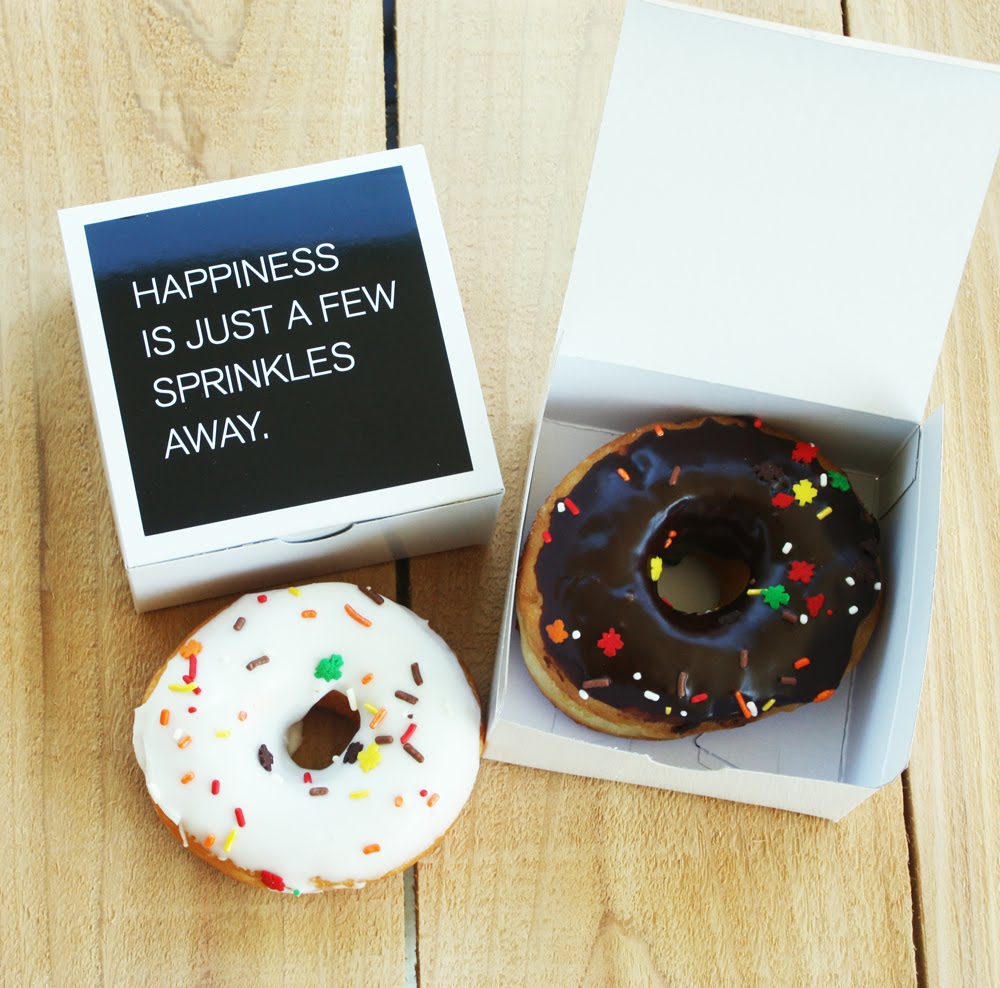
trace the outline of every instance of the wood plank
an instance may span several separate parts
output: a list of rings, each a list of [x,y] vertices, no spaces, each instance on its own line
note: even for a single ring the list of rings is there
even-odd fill
[[[1000,985],[1000,771],[996,754],[1000,747],[1000,674],[995,657],[1000,649],[1000,617],[990,604],[989,576],[1000,558],[1000,493],[996,481],[1000,465],[1000,342],[1000,178],[995,174],[963,278],[928,408],[945,405],[945,458],[939,555],[930,650],[915,743],[908,775],[912,805],[910,827],[917,869],[916,902],[927,985]],[[992,0],[909,0],[903,4],[881,0],[848,0],[848,18],[852,35],[1000,63],[1000,2]]]
[[[86,386],[56,215],[61,206],[147,192],[378,149],[385,145],[381,12],[373,3],[262,5],[165,0],[157,5],[102,2],[59,6],[8,3],[0,7],[0,157],[7,180],[0,202],[0,395],[0,470],[5,498],[0,529],[3,566],[0,576],[0,825],[11,848],[0,914],[5,932],[4,977],[17,984],[217,983],[238,985],[324,982],[400,985],[405,977],[402,880],[390,879],[362,892],[288,899],[253,891],[215,872],[177,848],[154,815],[131,751],[131,713],[148,679],[186,631],[220,606],[209,601],[138,617],[133,611],[117,546]],[[362,574],[375,585],[394,591],[392,565]]]
[[[430,986],[460,983],[626,985],[681,984],[913,984],[915,980],[906,840],[900,783],[890,786],[838,826],[778,812],[485,762],[474,801],[439,854],[417,867],[420,983]],[[413,605],[462,651],[484,692],[488,687],[530,440],[571,259],[622,8],[620,0],[542,4],[470,2],[458,9],[440,0],[400,0],[398,7],[400,141],[426,144],[444,216],[508,491],[497,534],[491,546],[411,562]],[[838,32],[841,26],[839,3],[739,3],[728,9]]]

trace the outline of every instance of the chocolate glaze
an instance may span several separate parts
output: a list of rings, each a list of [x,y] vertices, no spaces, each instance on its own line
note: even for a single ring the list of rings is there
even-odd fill
[[[670,722],[677,734],[691,733],[708,722],[747,723],[735,691],[760,708],[774,697],[774,708],[811,701],[837,687],[849,663],[858,626],[878,604],[877,524],[852,491],[820,486],[823,464],[793,461],[794,440],[754,427],[753,420],[706,420],[697,427],[643,432],[628,448],[597,460],[571,491],[562,492],[580,512],[552,510],[549,525],[551,540],[540,548],[534,571],[543,602],[539,629],[549,663],[555,663],[575,685],[608,677],[611,685],[593,689],[593,697],[640,719]],[[742,593],[724,607],[704,613],[682,613],[660,599],[649,569],[650,558],[659,555],[667,566],[695,548],[748,564],[751,589],[783,584],[791,600],[775,610],[761,596]],[[805,478],[819,491],[811,504],[776,508],[771,499]],[[815,564],[814,574],[808,584],[789,580],[789,567],[796,560]],[[613,627],[624,643],[613,657],[606,656],[596,642]],[[554,642],[545,627],[558,620],[581,637]],[[796,619],[807,612],[806,596],[824,596],[819,613],[803,624]],[[829,505],[833,512],[820,521],[816,514]],[[690,699],[704,692],[709,698],[693,705]],[[669,481],[676,466],[682,468],[674,486]],[[805,656],[810,664],[796,670],[795,662]],[[668,549],[664,548],[670,530],[677,533]],[[646,690],[660,695],[656,702],[643,696]],[[677,695],[683,672],[684,696]],[[748,653],[741,669],[741,650]]]

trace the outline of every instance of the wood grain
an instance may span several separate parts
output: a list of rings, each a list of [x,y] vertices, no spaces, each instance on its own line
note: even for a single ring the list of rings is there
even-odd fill
[[[131,752],[131,713],[149,678],[183,634],[220,605],[209,601],[144,616],[134,614],[119,556],[83,370],[55,210],[62,206],[154,191],[378,149],[385,145],[381,12],[373,3],[279,5],[203,2],[103,3],[7,4],[0,7],[0,158],[7,181],[0,202],[0,422],[0,477],[2,481],[0,611],[0,823],[9,849],[0,914],[4,937],[2,981],[12,984],[316,984],[401,984],[404,977],[402,880],[392,879],[361,892],[287,899],[253,891],[224,878],[180,850],[156,819]],[[366,571],[367,581],[393,592],[393,567]]]
[[[907,851],[901,787],[892,784],[838,826],[762,809],[544,773],[486,762],[474,800],[438,857],[417,867],[420,984],[587,985],[759,984],[904,985],[915,982]],[[400,0],[398,11],[400,142],[427,145],[508,491],[497,535],[490,547],[412,561],[413,604],[463,652],[484,691],[489,681],[530,441],[570,264],[622,8],[621,2],[466,4]],[[729,10],[840,32],[839,3],[732,3]]]
[[[1000,208],[1000,175],[995,174],[962,282],[928,408],[945,405],[945,456],[939,555],[930,652],[908,779],[912,802],[910,826],[917,872],[916,901],[923,967],[928,985],[996,985],[1000,983],[1000,722],[998,711],[1000,623],[988,581],[1000,555],[1000,491],[995,480],[1000,472]],[[996,1],[952,3],[945,0],[899,5],[878,0],[849,0],[848,15],[852,35],[1000,63],[1000,3]]]

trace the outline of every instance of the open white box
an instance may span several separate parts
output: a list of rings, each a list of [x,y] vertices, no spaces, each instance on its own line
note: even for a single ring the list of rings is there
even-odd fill
[[[704,412],[755,415],[815,443],[848,471],[854,488],[880,520],[886,608],[865,657],[832,700],[737,729],[667,742],[629,741],[588,730],[557,711],[536,688],[523,662],[513,605],[515,557],[501,633],[488,728],[487,756],[524,765],[731,799],[838,819],[901,772],[909,758],[929,633],[938,522],[942,432],[941,411],[920,422],[966,256],[1000,145],[1000,71],[986,66],[643,0],[631,0],[626,13],[595,157],[545,405],[534,448],[519,545],[546,495],[577,462],[613,436],[647,422],[679,420]]]
[[[60,213],[80,333],[120,544],[136,606],[145,610],[276,581],[489,541],[503,487],[448,248],[424,152],[413,147],[129,199],[67,209]],[[206,344],[206,324],[215,326],[220,343]],[[200,427],[212,422],[210,450]],[[262,425],[249,428],[255,402]],[[240,269],[245,257],[263,273]]]

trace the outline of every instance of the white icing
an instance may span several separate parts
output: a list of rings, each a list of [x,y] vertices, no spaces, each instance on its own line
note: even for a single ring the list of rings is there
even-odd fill
[[[169,690],[189,672],[189,660],[174,654],[147,702],[135,711],[133,745],[151,797],[192,843],[216,835],[211,852],[249,871],[267,870],[281,877],[288,891],[316,892],[313,876],[338,885],[353,882],[356,887],[410,862],[434,843],[456,818],[473,790],[480,758],[480,708],[464,673],[447,644],[419,616],[387,599],[380,606],[353,585],[329,583],[301,587],[298,597],[287,590],[268,591],[265,604],[246,594],[192,635],[203,647],[196,657],[199,694]],[[326,769],[312,769],[309,784],[286,750],[285,735],[330,690],[355,691],[362,723],[354,739],[368,747],[377,735],[392,735],[393,743],[377,746],[381,761],[367,772],[338,758]],[[314,675],[319,661],[332,655],[343,656],[341,678],[328,682]],[[409,741],[425,758],[420,764],[403,749],[399,738],[412,723],[418,725]],[[270,773],[262,767],[257,753],[263,743],[274,758]],[[365,703],[388,711],[374,730]],[[346,604],[372,623],[366,628],[345,611]],[[419,698],[415,706],[394,696],[397,689]],[[418,662],[423,685],[417,687],[411,672],[412,662]],[[265,654],[270,661],[247,671],[246,664]],[[237,833],[228,854],[223,846],[234,827]],[[247,825],[238,827],[235,808],[242,808]],[[327,795],[310,796],[310,788],[327,787]],[[367,798],[351,799],[349,793],[368,789]],[[166,727],[159,722],[163,708],[171,714]],[[220,794],[211,795],[212,780],[220,780]],[[365,854],[364,847],[378,843],[380,852]],[[247,620],[239,632],[232,627],[240,616]],[[179,780],[190,771],[196,776],[185,785]],[[191,737],[185,748],[178,748],[178,738]],[[316,618],[302,618],[302,611],[316,611]]]

